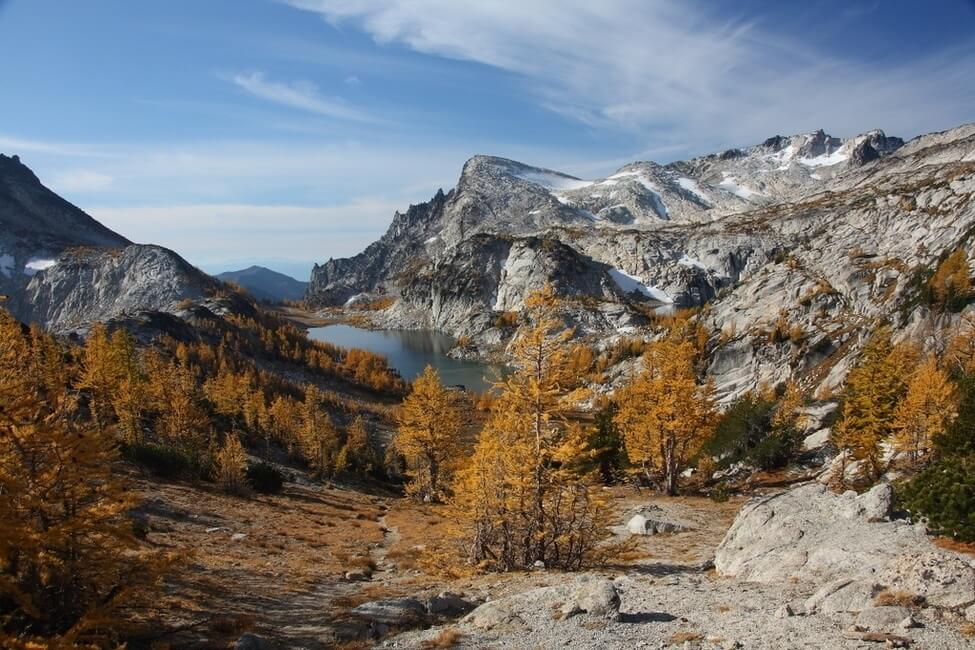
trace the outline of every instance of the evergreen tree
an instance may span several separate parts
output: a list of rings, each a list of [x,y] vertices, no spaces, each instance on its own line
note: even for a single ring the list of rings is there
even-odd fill
[[[299,443],[303,458],[320,477],[330,476],[334,472],[339,440],[337,431],[330,417],[323,409],[321,391],[313,385],[309,385],[306,390],[305,397],[301,411],[301,422],[298,433]]]
[[[362,415],[357,415],[346,429],[346,438],[337,460],[337,467],[341,470],[350,471],[361,474],[366,474],[376,470],[378,463],[375,451],[369,439],[369,433]]]
[[[413,382],[412,390],[403,403],[397,415],[398,430],[393,442],[396,451],[404,457],[409,480],[407,493],[421,500],[442,500],[455,464],[462,450],[460,437],[464,423],[464,415],[462,405],[457,394],[446,389],[442,384],[438,372],[428,365],[421,376]]]
[[[972,296],[972,286],[968,258],[964,249],[959,248],[946,258],[939,266],[929,281],[928,287],[931,295],[931,301],[937,307],[945,311],[960,311]]]
[[[236,494],[243,494],[246,490],[247,468],[247,455],[236,433],[231,432],[226,435],[223,447],[219,451],[216,456],[216,463],[217,481],[225,491]]]

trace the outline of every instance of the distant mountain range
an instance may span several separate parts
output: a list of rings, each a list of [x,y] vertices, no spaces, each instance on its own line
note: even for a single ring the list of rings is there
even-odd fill
[[[302,300],[308,284],[285,274],[277,272],[262,266],[254,265],[245,269],[220,273],[214,276],[223,281],[235,283],[247,290],[256,298],[267,301],[278,302],[282,300]]]

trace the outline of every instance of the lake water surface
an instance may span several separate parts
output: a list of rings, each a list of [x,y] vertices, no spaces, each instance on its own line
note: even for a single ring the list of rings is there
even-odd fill
[[[403,378],[412,381],[428,364],[438,371],[444,385],[463,385],[472,391],[481,392],[489,388],[503,367],[472,361],[454,359],[446,355],[455,343],[454,339],[442,333],[430,330],[368,330],[340,324],[308,329],[308,337],[346,348],[360,348],[385,356],[391,366],[397,370]]]

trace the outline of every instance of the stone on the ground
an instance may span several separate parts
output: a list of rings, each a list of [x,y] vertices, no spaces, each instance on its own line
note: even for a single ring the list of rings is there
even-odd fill
[[[521,624],[536,617],[539,611],[550,611],[559,620],[582,614],[593,617],[615,620],[619,617],[620,596],[613,582],[607,579],[589,575],[581,575],[572,580],[556,586],[538,588],[518,594],[497,599],[480,605],[461,621],[476,628],[487,629]]]
[[[371,579],[371,573],[367,570],[350,570],[352,571],[347,571],[344,575],[345,580],[350,582],[359,581],[367,581]]]
[[[806,610],[810,612],[819,612],[828,614],[839,612],[858,612],[871,607],[877,594],[882,591],[882,587],[867,579],[857,580],[843,578],[826,584],[810,597],[805,604]]]
[[[805,437],[803,444],[803,449],[806,451],[811,451],[825,446],[830,440],[831,432],[831,428],[823,428]]]
[[[900,556],[887,565],[877,578],[879,582],[892,589],[923,597],[929,605],[946,608],[960,608],[975,603],[975,568],[969,563],[959,558],[938,552],[927,552]]]
[[[474,604],[462,598],[460,595],[449,592],[443,592],[429,599],[426,604],[427,611],[431,614],[436,616],[451,617],[461,616],[467,614],[475,608]]]
[[[366,602],[352,609],[351,614],[373,622],[394,626],[410,625],[422,622],[426,617],[427,612],[423,603],[414,598],[405,597],[401,598],[389,598]]]
[[[785,604],[776,610],[775,615],[776,618],[787,618],[792,617],[796,614],[789,604]]]
[[[877,606],[875,607],[869,607],[859,612],[856,619],[856,624],[862,628],[868,630],[882,632],[890,632],[900,628],[903,621],[911,617],[911,613],[909,609],[899,606]]]
[[[569,598],[562,608],[563,614],[569,616],[584,613],[595,617],[615,619],[619,616],[620,597],[613,582],[607,579],[598,579],[591,576],[580,576],[576,581]]]
[[[629,533],[636,535],[653,535],[662,533],[675,532],[686,530],[687,527],[679,523],[645,516],[644,514],[636,514],[627,521],[626,528]]]

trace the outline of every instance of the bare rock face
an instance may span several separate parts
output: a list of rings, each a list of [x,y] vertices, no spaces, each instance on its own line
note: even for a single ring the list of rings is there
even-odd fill
[[[758,499],[742,510],[716,552],[715,566],[719,574],[754,582],[783,583],[796,580],[821,585],[805,603],[806,612],[829,614],[844,612],[859,613],[858,624],[867,629],[889,630],[910,617],[902,602],[890,603],[890,599],[922,602],[931,607],[958,611],[975,604],[975,563],[935,547],[921,528],[899,521],[887,521],[891,507],[891,487],[884,483],[859,496],[852,492],[836,495],[817,483],[796,488],[775,496]],[[880,600],[887,593],[888,601]]]
[[[74,248],[118,249],[131,244],[128,240],[104,226],[78,208],[46,188],[28,167],[23,164],[18,156],[10,157],[0,154],[0,294],[18,295],[34,274],[47,267],[64,251]]]
[[[932,546],[923,532],[903,522],[878,522],[889,514],[889,485],[880,485],[860,497],[851,492],[836,496],[823,485],[810,484],[754,501],[743,508],[715,553],[715,566],[719,574],[756,582],[781,582],[795,578],[822,583],[879,571],[894,557]]]
[[[169,250],[157,246],[131,245],[125,248],[112,250],[87,249],[66,252],[54,260],[50,267],[35,274],[13,304],[15,315],[25,322],[37,322],[54,332],[65,332],[85,328],[92,322],[133,315],[146,311],[176,312],[183,300],[199,300],[217,288],[218,283]]]
[[[941,256],[962,244],[975,251],[968,234],[975,225],[975,169],[970,155],[975,148],[975,124],[903,142],[876,130],[845,140],[821,132],[770,138],[759,145],[674,163],[634,162],[603,179],[588,180],[499,158],[478,155],[466,163],[455,188],[395,216],[388,232],[358,256],[317,266],[306,297],[312,305],[342,304],[360,293],[397,299],[377,325],[435,329],[470,338],[480,350],[502,348],[510,335],[493,324],[544,279],[563,284],[570,299],[567,311],[581,333],[601,338],[632,335],[648,310],[708,305],[698,319],[711,333],[708,370],[723,401],[764,383],[774,385],[798,376],[814,386],[838,387],[858,354],[868,322],[889,319],[898,334],[934,327],[936,318],[917,306],[917,274],[928,272]]]
[[[892,586],[901,591],[921,597],[929,605],[946,608],[963,608],[975,603],[975,571],[971,562],[939,552],[932,551],[898,557],[889,563],[877,577],[879,583]]]

